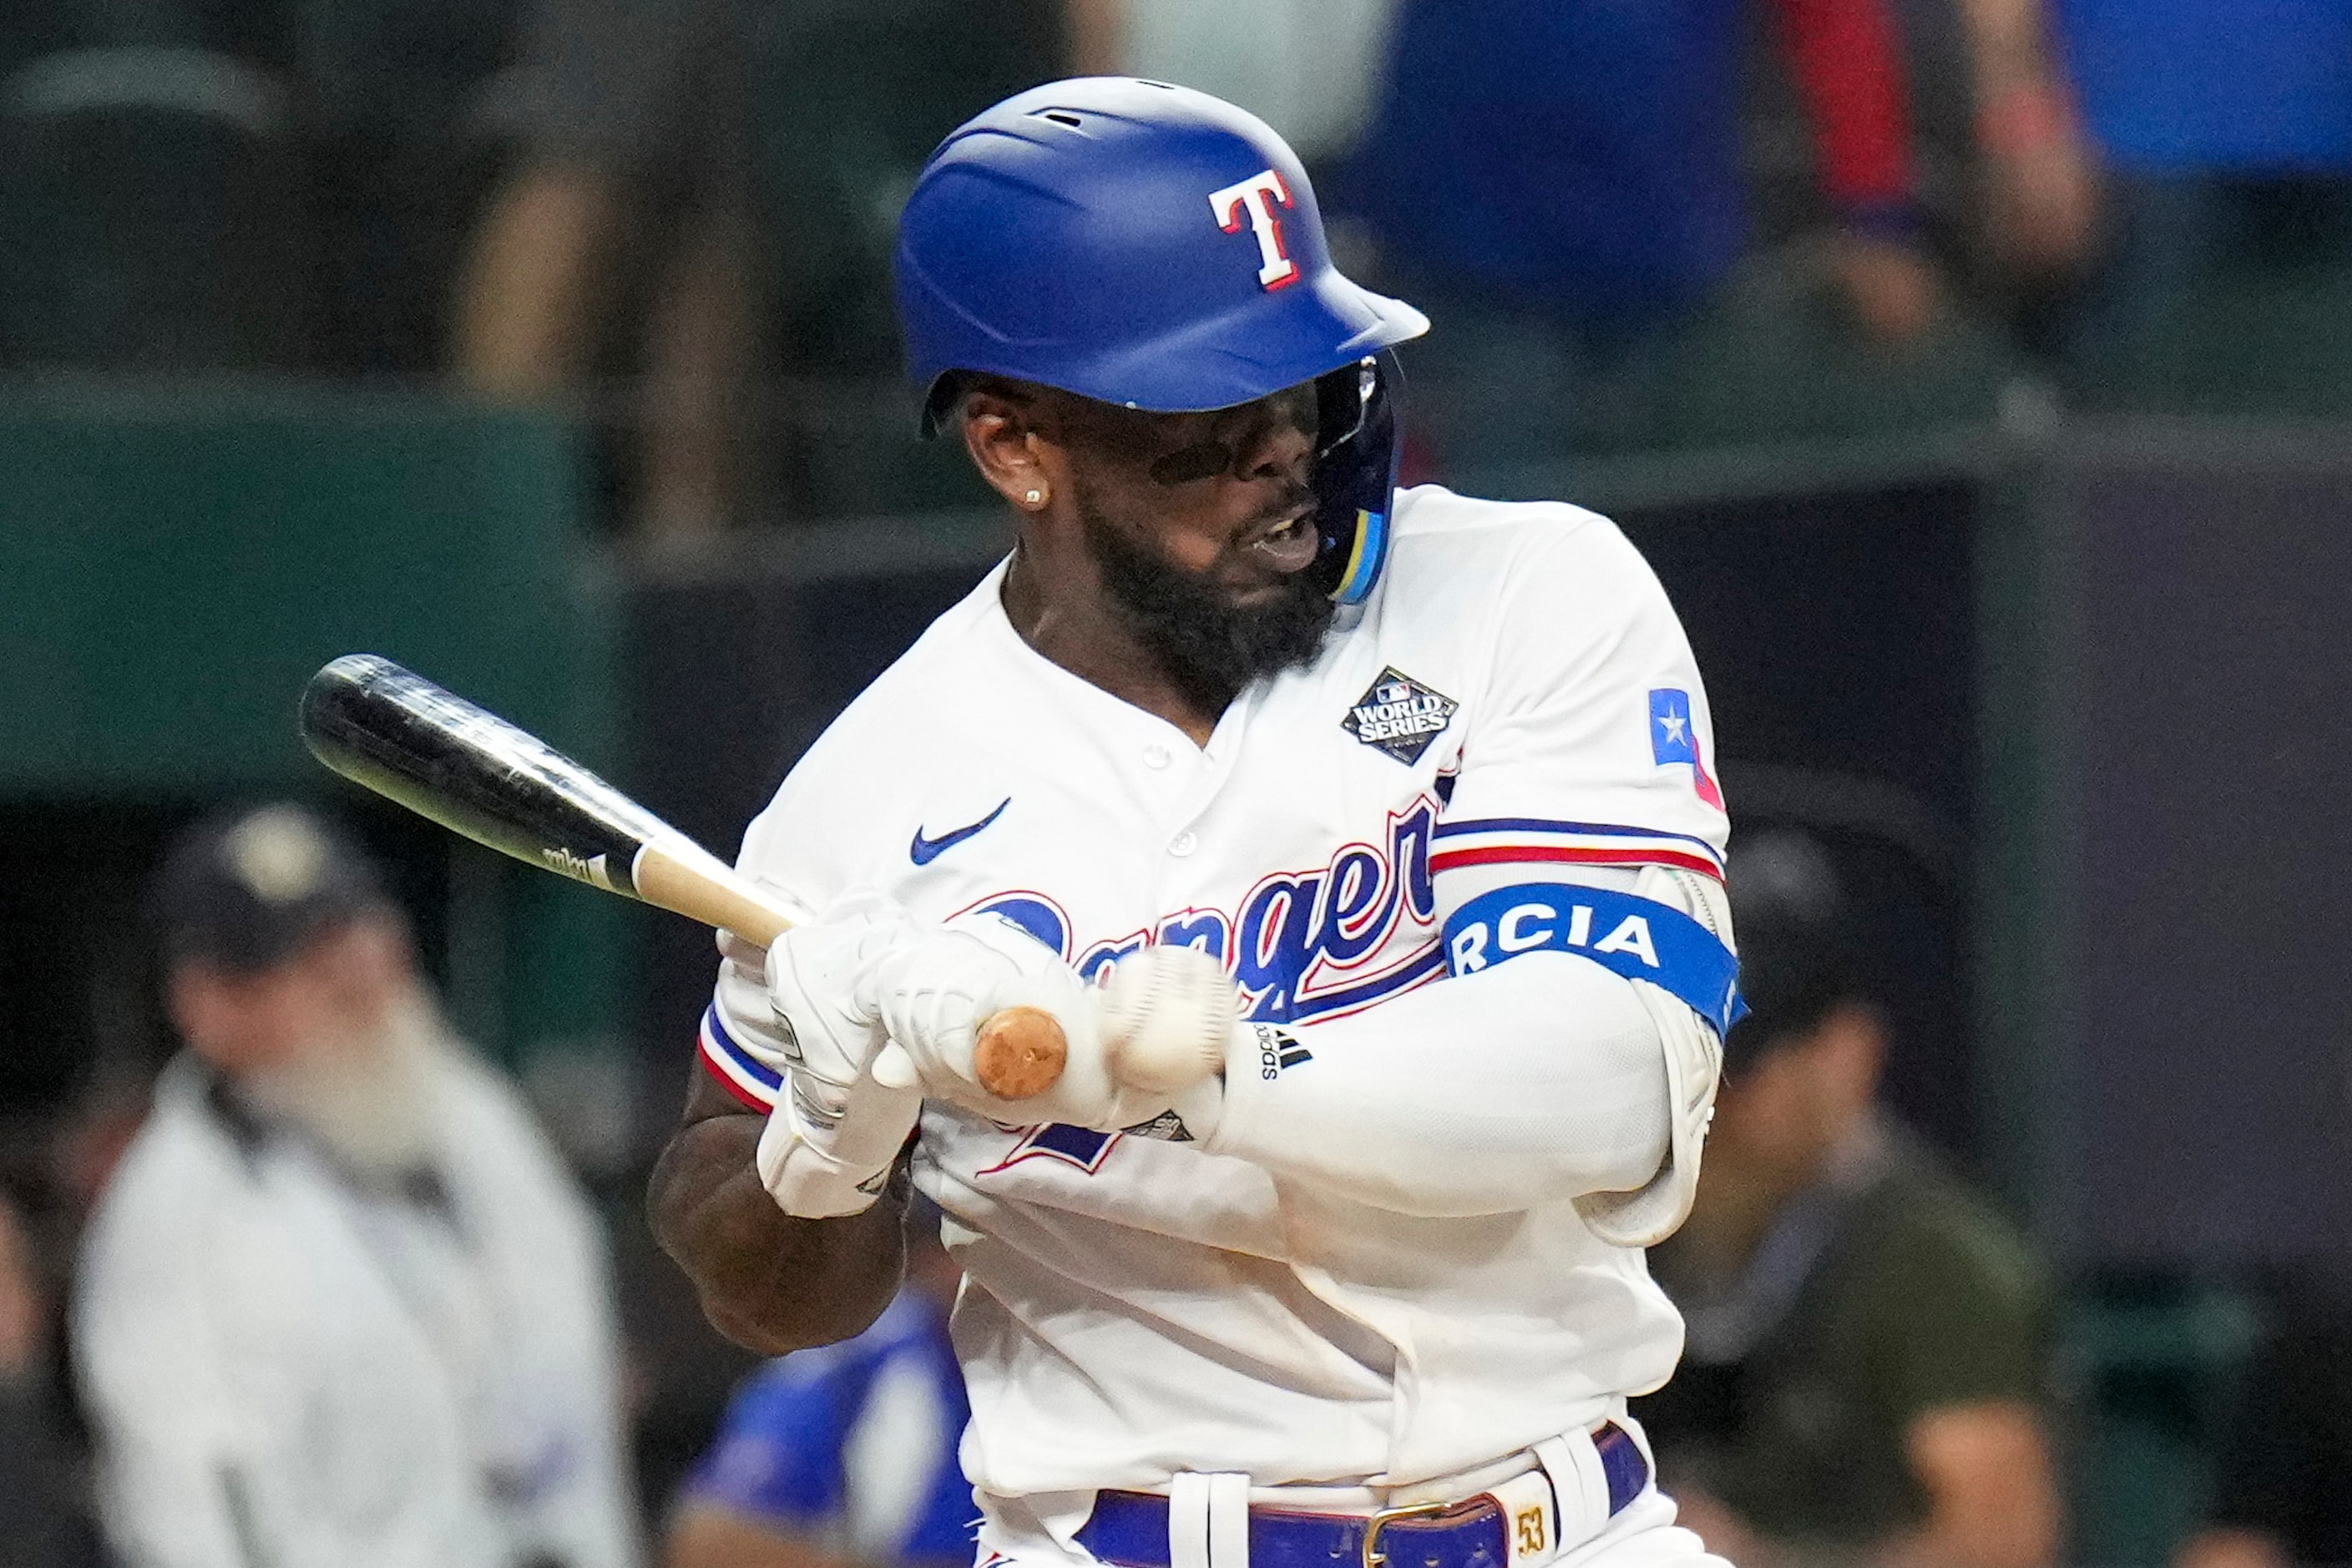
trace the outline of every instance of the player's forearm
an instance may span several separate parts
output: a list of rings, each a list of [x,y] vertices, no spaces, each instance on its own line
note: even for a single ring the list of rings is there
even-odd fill
[[[1593,1192],[1633,1190],[1655,1173],[1666,1152],[1670,1116],[1668,1081],[1655,1024],[1623,979],[1573,955],[1529,952],[1508,963],[1423,987],[1356,1016],[1292,1030],[1310,1058],[1293,1066],[1228,1063],[1225,1109],[1208,1146],[1385,1209],[1426,1217],[1512,1212]]]
[[[786,1216],[761,1184],[753,1161],[762,1119],[733,1111],[689,1120],[673,1137],[655,1169],[649,1189],[649,1216],[656,1239],[693,1280],[707,1317],[722,1334],[766,1355],[839,1341],[859,1332],[877,1317],[898,1288],[903,1263],[903,1194],[898,1182],[864,1213],[835,1219],[807,1220]]]

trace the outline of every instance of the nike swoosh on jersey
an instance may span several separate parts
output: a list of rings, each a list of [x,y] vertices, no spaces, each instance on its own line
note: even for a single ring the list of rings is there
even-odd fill
[[[917,866],[926,865],[947,850],[983,831],[1000,817],[1010,803],[1009,795],[999,806],[980,820],[933,838],[926,837],[919,826],[915,833],[909,849],[910,860]]]

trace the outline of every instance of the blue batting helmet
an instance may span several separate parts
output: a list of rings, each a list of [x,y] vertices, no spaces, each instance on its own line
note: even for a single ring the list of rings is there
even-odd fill
[[[1314,480],[1323,548],[1313,569],[1335,599],[1350,604],[1369,593],[1384,558],[1396,464],[1396,366],[1387,349],[1428,330],[1419,310],[1357,286],[1331,264],[1312,189],[1295,154],[1267,125],[1231,104],[1191,89],[1129,78],[1089,78],[1048,84],[1008,99],[958,129],[931,154],[904,209],[896,257],[898,300],[911,375],[923,394],[928,435],[955,399],[961,375],[986,373],[1042,384],[1099,401],[1160,413],[1227,408],[1315,379],[1322,415]]]

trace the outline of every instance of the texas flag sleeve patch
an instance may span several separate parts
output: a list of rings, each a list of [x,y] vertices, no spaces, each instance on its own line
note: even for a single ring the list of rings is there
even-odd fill
[[[1649,693],[1650,738],[1655,764],[1687,763],[1692,767],[1695,790],[1702,801],[1719,811],[1726,809],[1723,795],[1705,765],[1693,717],[1690,693],[1681,689],[1652,689]]]

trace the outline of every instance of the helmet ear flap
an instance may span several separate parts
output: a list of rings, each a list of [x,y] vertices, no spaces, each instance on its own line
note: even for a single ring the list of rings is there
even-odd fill
[[[1318,378],[1318,449],[1311,483],[1317,497],[1316,521],[1321,546],[1316,562],[1307,569],[1317,584],[1339,605],[1357,604],[1370,593],[1384,564],[1400,449],[1398,412],[1402,375],[1394,352],[1385,351]]]

